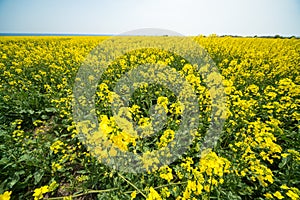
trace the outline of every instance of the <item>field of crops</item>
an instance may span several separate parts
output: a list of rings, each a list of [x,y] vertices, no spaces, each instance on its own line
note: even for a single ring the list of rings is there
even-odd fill
[[[144,199],[151,200],[172,199],[176,200],[219,199],[235,200],[270,199],[300,199],[300,39],[209,37],[199,37],[188,38],[205,50],[199,60],[205,65],[199,66],[185,57],[197,57],[199,52],[193,51],[187,43],[182,43],[183,38],[173,37],[139,37],[125,39],[135,45],[128,52],[121,49],[128,43],[119,43],[107,37],[0,37],[0,199]],[[172,44],[182,44],[178,51],[172,52]],[[159,44],[156,40],[164,42],[160,49],[147,44]],[[101,51],[107,53],[100,57],[96,57]],[[96,46],[108,40],[105,46]],[[108,57],[115,60],[103,62]]]

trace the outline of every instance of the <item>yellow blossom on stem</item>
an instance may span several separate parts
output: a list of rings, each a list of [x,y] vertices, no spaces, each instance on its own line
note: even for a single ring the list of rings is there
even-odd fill
[[[8,191],[4,192],[4,193],[0,195],[0,200],[10,200],[11,194],[13,192],[9,191]]]

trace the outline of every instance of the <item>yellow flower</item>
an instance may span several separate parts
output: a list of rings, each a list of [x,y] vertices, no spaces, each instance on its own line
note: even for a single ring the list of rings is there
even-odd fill
[[[272,199],[273,198],[272,194],[268,193],[267,193],[263,195],[267,198],[265,199]]]
[[[272,176],[268,174],[268,175],[265,176],[265,180],[267,180],[271,183],[275,182],[274,181],[273,177]]]
[[[251,93],[257,94],[257,93],[259,89],[259,87],[253,84],[249,86],[248,87],[246,90],[249,91],[253,92]]]
[[[283,197],[279,191],[277,191],[272,195],[278,198],[276,199],[283,199],[284,197],[284,195]]]
[[[43,198],[43,194],[47,193],[49,191],[48,186],[43,186],[40,188],[38,188],[34,190],[34,195],[33,193],[34,199],[34,200],[38,200]]]
[[[152,187],[150,187],[150,190],[148,195],[146,199],[147,200],[162,200],[161,196],[160,196],[156,190]]]
[[[173,103],[170,107],[171,108],[170,112],[177,115],[179,114],[183,114],[182,113],[184,109],[184,105],[180,102],[175,102],[177,103]]]
[[[194,181],[188,180],[188,183],[186,189],[190,191],[196,191],[197,188],[196,181]]]
[[[157,104],[163,106],[163,109],[164,107],[166,114],[168,111],[168,107],[167,106],[169,102],[167,97],[158,97],[157,102]]]
[[[83,182],[90,179],[89,178],[87,175],[81,175],[77,177],[76,176],[76,180],[79,182]]]
[[[291,190],[290,190],[285,194],[288,196],[293,200],[299,200],[300,199],[299,196],[300,195],[298,195]]]
[[[162,197],[165,199],[170,196],[171,193],[170,193],[168,188],[167,187],[163,187],[165,188],[162,188],[161,193]]]
[[[57,154],[58,153],[58,149],[59,150],[63,147],[61,146],[65,144],[59,140],[58,140],[56,141],[50,146],[50,150],[54,152],[54,154]]]
[[[173,179],[172,170],[172,169],[167,166],[164,166],[160,168],[160,177],[168,181],[169,182]]]
[[[284,189],[289,189],[289,186],[288,188],[286,184],[283,185],[279,188]]]
[[[158,147],[161,148],[161,147],[165,147],[167,146],[169,142],[173,141],[173,140],[175,136],[175,132],[173,130],[167,129],[160,138],[160,142],[158,143]]]
[[[59,163],[57,163],[53,162],[52,164],[52,168],[53,172],[55,172],[63,168],[62,167]]]
[[[207,183],[204,187],[204,189],[206,192],[210,192],[211,186],[208,184]]]
[[[280,155],[284,158],[285,158],[290,155],[287,153],[283,153]]]
[[[4,192],[4,193],[0,195],[0,200],[10,200],[10,196],[12,192],[11,191],[8,191]]]
[[[190,191],[186,189],[183,194],[183,198],[181,198],[185,200],[190,199],[191,192]]]
[[[54,191],[59,185],[55,180],[51,182],[48,188],[50,192],[51,191]]]
[[[135,199],[137,194],[136,190],[135,192],[134,190],[131,194],[131,200]]]

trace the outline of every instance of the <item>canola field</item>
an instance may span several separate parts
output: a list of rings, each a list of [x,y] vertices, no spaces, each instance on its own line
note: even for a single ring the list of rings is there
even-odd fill
[[[112,199],[181,200],[216,199],[225,200],[300,199],[300,39],[209,37],[200,36],[188,38],[204,49],[200,58],[211,65],[200,66],[191,62],[182,55],[173,52],[167,47],[185,39],[178,37],[137,37],[131,40],[137,46],[132,51],[113,52],[122,45],[112,40],[103,48],[96,47],[111,38],[104,36],[99,37],[38,36],[34,37],[0,37],[0,200],[15,199]],[[188,44],[181,43],[179,51],[185,55],[198,56],[199,51],[192,51]],[[166,49],[148,48],[146,44],[155,44],[157,40],[164,41]],[[111,62],[102,62],[109,53],[115,59]],[[102,59],[95,57],[101,51],[107,52]],[[106,64],[106,68],[87,66],[101,66]],[[88,103],[93,103],[94,107],[90,108]]]

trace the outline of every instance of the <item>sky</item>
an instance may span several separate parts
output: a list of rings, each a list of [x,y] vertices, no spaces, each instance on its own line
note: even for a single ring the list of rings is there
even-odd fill
[[[300,0],[0,0],[0,33],[43,33],[86,34],[121,34],[128,31],[143,28],[154,28],[165,29],[177,32],[184,35],[207,35],[211,34],[224,35],[260,36],[265,35],[300,36]]]

